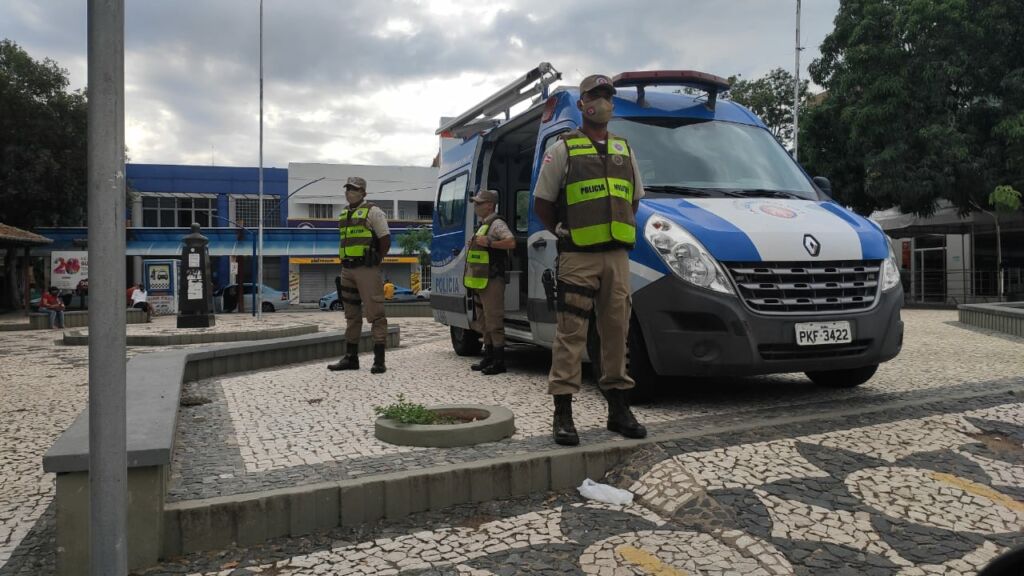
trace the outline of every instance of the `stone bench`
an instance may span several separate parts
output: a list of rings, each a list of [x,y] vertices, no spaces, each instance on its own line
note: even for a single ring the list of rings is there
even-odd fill
[[[993,330],[1024,338],[1024,302],[1009,302],[1005,303],[981,304],[966,304],[958,306],[959,321],[966,324],[986,329]]]
[[[65,328],[71,328],[88,327],[88,310],[64,311],[64,324]],[[29,314],[29,320],[30,328],[34,330],[49,329],[49,314],[45,312],[34,312]],[[146,315],[144,311],[139,309],[130,308],[126,310],[126,322],[129,324],[146,323]]]
[[[130,569],[142,568],[157,563],[164,549],[164,508],[171,465],[182,383],[232,373],[340,356],[345,351],[343,332],[334,332],[252,342],[226,344],[202,348],[151,353],[135,357],[127,365],[126,409],[128,478],[127,538]],[[87,409],[81,412],[72,424],[54,443],[43,458],[43,471],[56,474],[57,573],[63,576],[87,573],[89,548],[87,535],[89,530],[89,422]],[[399,326],[391,326],[388,331],[388,347],[397,347],[400,342]],[[361,336],[360,351],[372,350],[372,340],[368,330]]]

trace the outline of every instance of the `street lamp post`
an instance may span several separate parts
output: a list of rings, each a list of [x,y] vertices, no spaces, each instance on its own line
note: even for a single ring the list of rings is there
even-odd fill
[[[258,194],[259,202],[258,211],[259,217],[258,230],[257,285],[254,291],[259,297],[260,306],[256,313],[258,319],[262,319],[263,285],[263,238],[264,216],[263,195],[264,189],[263,166],[263,0],[260,0],[259,13],[259,175]]]
[[[124,0],[89,0],[87,20],[88,83],[87,212],[91,272],[92,308],[89,315],[88,400],[89,432],[89,573],[95,576],[124,576],[127,572],[127,474],[126,427],[126,312],[122,282],[125,277],[124,76]]]
[[[255,234],[243,225],[224,217],[212,215],[213,218],[226,222],[244,231],[249,237],[252,243],[252,269],[251,274],[254,279],[257,275],[257,250]],[[255,285],[252,297],[252,313],[255,317],[257,308],[262,308],[262,295],[259,293],[259,306],[257,306],[257,298],[258,294]],[[240,300],[244,300],[244,282],[237,282],[240,292],[239,296]]]
[[[794,102],[793,109],[793,158],[798,161],[799,118],[798,120],[800,100],[800,53],[802,49],[800,41],[801,0],[796,0],[796,23],[795,70]]]

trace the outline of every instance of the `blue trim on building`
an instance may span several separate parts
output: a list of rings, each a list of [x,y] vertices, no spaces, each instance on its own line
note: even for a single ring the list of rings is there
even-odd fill
[[[338,257],[338,229],[264,228],[264,254],[268,257]],[[180,242],[191,230],[183,228],[129,228],[126,233],[126,256],[173,257],[180,255]],[[255,233],[255,229],[223,228],[206,228],[201,231],[209,240],[209,249],[212,257],[234,256],[251,257]],[[34,248],[32,254],[43,255],[55,250],[81,250],[82,241],[87,238],[87,229],[83,227],[69,228],[37,228],[36,232],[54,240],[52,244]],[[398,238],[412,228],[392,228],[392,255],[399,253]]]
[[[196,193],[217,195],[217,211],[220,216],[226,218],[229,212],[229,195],[257,195],[259,191],[259,169],[254,167],[201,166],[130,163],[126,165],[126,177],[131,188],[142,193]],[[286,226],[288,218],[288,173],[287,169],[265,167],[263,171],[264,185],[264,194],[278,199],[280,204],[281,226]],[[227,258],[216,258],[214,275],[226,279],[230,272],[230,264]],[[280,286],[288,286],[288,272],[287,257],[281,257]],[[219,225],[228,226],[224,220]]]

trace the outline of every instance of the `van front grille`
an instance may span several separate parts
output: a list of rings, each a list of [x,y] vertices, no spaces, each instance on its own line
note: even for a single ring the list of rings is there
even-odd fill
[[[864,310],[873,307],[878,295],[881,261],[838,261],[834,262],[728,262],[724,263],[744,302],[751,309],[758,312],[772,313],[805,314],[819,312],[839,312]]]

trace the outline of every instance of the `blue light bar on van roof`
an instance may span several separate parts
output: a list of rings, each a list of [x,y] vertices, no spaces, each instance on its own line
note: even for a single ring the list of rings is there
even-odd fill
[[[726,79],[707,73],[690,70],[661,70],[657,71],[637,71],[620,73],[612,78],[614,87],[636,87],[638,93],[637,104],[645,106],[645,100],[644,87],[652,85],[686,86],[707,92],[708,96],[706,105],[710,110],[714,110],[718,93],[729,89],[730,85]]]

